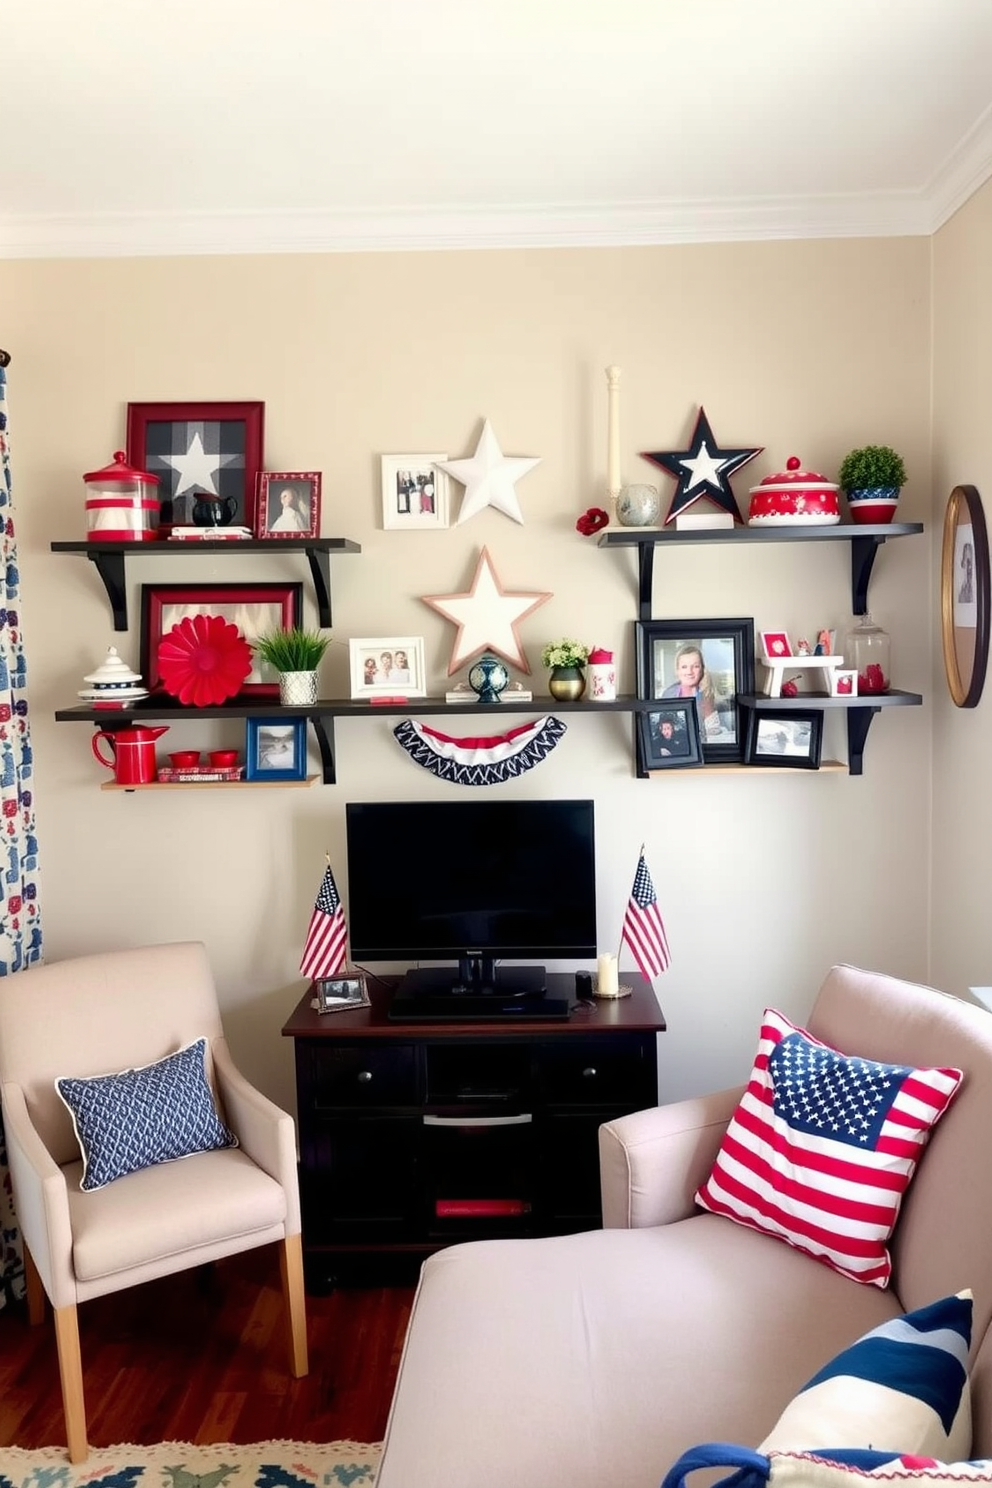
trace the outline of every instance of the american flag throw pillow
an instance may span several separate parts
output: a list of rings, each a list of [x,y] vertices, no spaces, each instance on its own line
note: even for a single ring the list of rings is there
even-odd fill
[[[710,1175],[694,1196],[699,1206],[782,1239],[857,1281],[886,1288],[892,1271],[886,1242],[893,1232],[903,1197],[933,1127],[959,1089],[963,1072],[952,1068],[911,1068],[844,1055],[812,1037],[774,1009],[765,1009],[757,1054],[747,1088],[731,1121]]]

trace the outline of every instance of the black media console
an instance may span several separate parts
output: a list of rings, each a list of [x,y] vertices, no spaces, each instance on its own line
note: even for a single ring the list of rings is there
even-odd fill
[[[282,1030],[295,1045],[304,1251],[308,1284],[316,1290],[341,1281],[413,1275],[427,1253],[467,1238],[568,1233],[601,1224],[597,1128],[616,1116],[657,1103],[657,1036],[667,1026],[651,988],[641,977],[624,973],[633,996],[576,1006],[574,974],[547,974],[547,997],[565,1002],[568,1015],[512,1021],[512,1015],[405,1024],[389,1016],[399,978],[370,979],[371,1007],[324,1014],[312,1010],[308,990]]]

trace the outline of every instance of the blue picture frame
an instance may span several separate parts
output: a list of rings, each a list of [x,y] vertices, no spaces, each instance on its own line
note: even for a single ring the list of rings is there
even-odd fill
[[[246,758],[245,779],[258,782],[301,781],[307,777],[307,758],[306,717],[271,716],[246,718]]]

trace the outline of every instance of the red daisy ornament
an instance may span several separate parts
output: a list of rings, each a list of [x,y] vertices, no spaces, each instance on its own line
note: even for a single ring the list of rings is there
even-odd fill
[[[164,636],[158,647],[158,668],[164,690],[184,704],[196,707],[217,705],[236,695],[253,667],[251,647],[237,627],[219,616],[197,615],[184,618]]]

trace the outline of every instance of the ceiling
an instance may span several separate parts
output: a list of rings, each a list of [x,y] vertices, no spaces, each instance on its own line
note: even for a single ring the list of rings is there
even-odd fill
[[[752,238],[932,233],[992,172],[992,4],[987,0],[4,0],[0,35],[0,257],[689,242]]]

